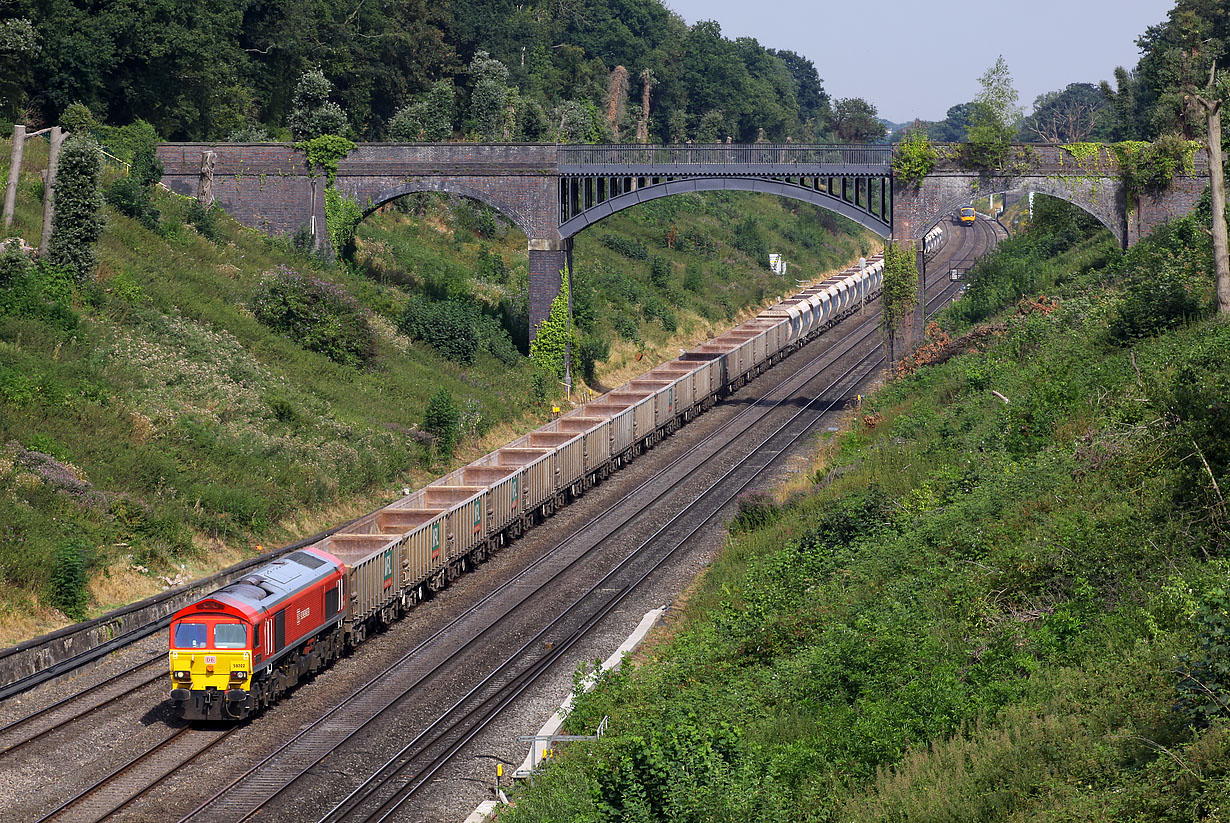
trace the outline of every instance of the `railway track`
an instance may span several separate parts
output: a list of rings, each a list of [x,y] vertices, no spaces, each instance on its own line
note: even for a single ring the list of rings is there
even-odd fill
[[[156,745],[134,756],[83,790],[78,792],[39,819],[37,823],[94,823],[114,817],[171,775],[189,766],[203,754],[235,733],[239,727],[200,729],[186,726],[175,729]]]
[[[439,638],[454,632],[463,620],[479,618],[482,629],[463,644],[450,643],[432,657],[457,659],[472,646],[484,643],[492,630],[524,603],[536,603],[546,586],[557,582],[636,518],[629,518],[610,529],[589,535],[588,546],[572,557],[553,551],[412,651],[323,718],[320,724],[305,730],[181,820],[188,821],[224,819],[230,821],[245,820],[267,808],[327,758],[413,694],[437,668],[431,660],[421,660],[421,654]],[[560,624],[554,621],[497,666],[490,676],[471,688],[464,698],[414,738],[418,750],[408,760],[411,765],[429,758],[428,766],[409,765],[410,771],[420,776],[442,764],[506,705],[589,630],[574,630],[560,638],[544,640],[546,631],[561,632]],[[839,381],[850,381],[849,369],[825,392],[817,393],[804,409],[792,415],[793,429],[784,424],[772,435],[786,437],[787,445],[775,448],[765,439],[752,454],[771,455],[761,463],[751,463],[751,475],[697,524],[652,568],[657,568],[770,464],[784,450],[809,431],[815,420],[830,408],[821,401],[844,388]],[[559,545],[566,546],[633,499],[636,494],[700,452],[699,446],[675,461]],[[827,360],[827,366],[876,333],[874,317],[847,334],[855,341],[842,340],[840,352],[827,351],[814,358],[811,365]],[[786,382],[787,388],[771,407],[775,409],[787,404],[819,377],[805,369]],[[757,413],[753,406],[722,426],[707,440],[728,443],[742,435],[752,422],[731,433],[744,418]],[[680,477],[636,508],[640,511],[651,509],[697,469],[690,464]],[[933,297],[940,297],[960,286],[947,280],[948,264],[934,278]],[[525,667],[526,651],[540,644],[551,646],[552,653]],[[514,595],[516,603],[492,619],[496,594]],[[594,624],[624,598],[622,594],[605,608],[588,610]],[[968,256],[948,263],[969,262],[991,242],[989,237],[978,243]],[[867,355],[858,361],[863,366],[852,386],[875,366],[866,366]],[[613,588],[612,580],[605,576],[590,590]],[[543,582],[533,585],[526,577],[533,570]],[[576,614],[581,600],[564,611],[565,616]],[[378,775],[392,768],[389,762],[376,771]],[[656,531],[653,540],[661,539],[665,526]],[[503,686],[496,682],[501,675],[509,679]],[[686,508],[691,512],[703,495]],[[403,750],[396,756],[405,759],[409,750]],[[636,586],[619,587],[626,594]],[[640,556],[645,544],[630,557]],[[433,756],[429,753],[441,748],[444,752]],[[334,715],[345,710],[345,720]],[[465,708],[473,703],[484,709]],[[400,684],[396,689],[381,684]]]
[[[713,483],[686,508],[637,547],[617,568],[599,581],[485,679],[471,694],[460,700],[319,819],[317,823],[385,823],[459,751],[491,721],[499,711],[528,690],[533,683],[653,573],[657,571],[792,447],[812,431],[814,425],[882,364],[881,346],[877,345],[833,380],[826,390],[812,399],[739,462],[733,471]],[[530,649],[579,609],[586,617],[564,640],[551,643],[551,652],[537,658],[510,677],[506,683],[492,687]],[[659,540],[668,546],[647,561],[648,568],[636,573],[635,579],[618,587],[613,579],[625,572]],[[975,250],[956,265],[972,263],[995,242],[996,232],[988,226],[977,241]],[[938,297],[939,306],[928,314],[928,319],[942,309],[958,286],[947,279],[951,266],[943,270]],[[699,519],[688,524],[686,516],[712,494],[720,498],[716,505],[709,505]],[[616,590],[595,609],[582,608],[582,604],[597,592],[607,592]],[[474,708],[464,708],[467,699],[477,694],[483,697]]]
[[[160,681],[166,681],[166,653],[158,653],[106,679],[23,716],[0,727],[0,759],[11,756],[19,750],[107,707],[115,704]]]
[[[411,687],[405,688],[407,670],[397,670],[395,665],[371,681],[360,693],[374,693],[381,678],[402,683],[401,697],[385,693],[373,703],[384,703],[356,713],[354,698],[339,705],[323,717],[321,728],[331,729],[331,733],[323,736],[331,740],[332,745],[319,751],[316,760],[308,757],[297,763],[280,762],[275,770],[273,765],[279,754],[287,752],[290,743],[235,781],[225,790],[186,816],[184,820],[224,819],[230,821],[246,819],[254,810],[266,807],[337,747],[340,733],[342,741],[351,739],[389,707],[423,684],[431,672],[425,671],[410,677]],[[559,641],[549,641],[554,651],[527,667],[523,665],[513,673],[511,657],[498,669],[508,681],[497,685],[494,680],[483,681],[467,695],[471,704],[487,708],[465,710],[460,703],[452,709],[453,720],[440,719],[416,736],[420,750],[410,762],[422,763],[424,757],[438,757],[439,765],[428,764],[433,775],[456,750],[480,731],[506,705],[517,697],[606,614],[615,607],[613,603],[608,609],[588,610],[593,621],[583,630],[575,627],[566,633],[559,625],[552,624],[556,633],[563,633]],[[171,743],[185,730],[181,730],[149,751],[137,756],[46,816],[46,820],[104,819],[127,807],[182,766],[198,757],[230,733],[224,735],[201,730],[194,745]],[[494,609],[495,594],[510,595],[520,593],[519,602],[524,602],[542,591],[544,584],[532,585],[527,578],[530,572],[537,570],[536,580],[551,580],[581,565],[597,546],[626,528],[627,524],[617,524],[594,540],[593,524],[606,519],[647,489],[653,493],[655,501],[663,499],[695,471],[698,449],[693,449],[656,473],[585,527],[576,531],[558,546],[564,546],[581,538],[589,529],[591,546],[576,557],[562,558],[557,551],[552,551],[407,654],[398,663],[408,662],[467,618],[471,620],[493,616],[484,612],[503,611],[490,626],[495,626],[515,609]],[[122,688],[113,682],[106,688],[94,687],[17,720],[0,729],[0,756],[67,726],[77,719],[90,716],[105,706],[115,704],[165,675],[159,669],[151,678]],[[830,344],[797,372],[756,402],[725,423],[706,440],[711,446],[737,439],[772,411],[781,407],[819,378],[817,373],[810,373],[815,369],[822,372],[875,332],[875,317],[855,326],[842,338]],[[984,253],[993,240],[993,229],[990,235],[977,238],[972,249],[959,258],[936,263],[935,287],[939,289],[939,297],[928,296],[932,303],[960,285],[947,282],[947,272],[951,268],[972,263],[973,258]],[[253,811],[243,813],[233,802],[222,803],[223,795],[237,800],[245,793],[237,790],[241,784],[264,788],[258,793],[269,796],[253,807],[251,795],[245,805]],[[160,663],[165,657],[161,654],[133,666],[126,674]],[[160,758],[179,761],[177,765],[164,769],[139,764],[152,763]],[[5,740],[5,732],[26,733],[26,738],[17,737],[10,743]],[[454,652],[462,652],[489,632],[485,631]],[[290,742],[301,745],[311,729],[307,729]],[[423,775],[428,767],[415,766],[412,773]],[[657,568],[677,550],[677,546],[652,568]],[[91,799],[121,797],[121,803]],[[653,489],[655,482],[660,487],[664,478],[670,481],[665,488]],[[401,804],[415,792],[412,788],[396,805]],[[702,522],[708,522],[717,514],[719,507]],[[802,427],[795,440],[810,427],[809,423]],[[764,471],[762,466],[757,468],[753,477]],[[340,819],[332,811],[327,819]],[[719,446],[705,451],[717,452],[722,450]],[[104,810],[110,804],[116,806],[109,811]],[[441,753],[433,756],[429,753],[437,750]],[[609,580],[605,588],[612,588]],[[350,715],[343,721],[342,714]],[[144,781],[147,785],[135,786]]]

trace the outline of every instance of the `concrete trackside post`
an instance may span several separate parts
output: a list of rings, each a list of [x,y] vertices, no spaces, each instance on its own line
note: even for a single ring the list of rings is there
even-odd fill
[[[44,187],[43,208],[43,223],[38,253],[40,257],[46,254],[48,250],[54,215],[54,203],[55,183],[60,150],[65,136],[60,126],[50,128],[50,140],[48,165]]]
[[[11,159],[7,184],[3,206],[3,227],[6,231],[11,228],[15,210],[15,201],[20,174],[26,134],[26,126],[22,124],[15,124],[13,128]]]

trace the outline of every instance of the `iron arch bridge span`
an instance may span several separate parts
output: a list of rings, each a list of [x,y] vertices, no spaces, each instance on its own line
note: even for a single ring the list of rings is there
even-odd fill
[[[591,225],[623,210],[651,200],[684,193],[712,191],[739,191],[770,194],[812,204],[845,217],[887,239],[892,234],[890,184],[882,177],[878,183],[871,180],[843,178],[798,178],[791,180],[734,177],[660,178],[561,178],[561,214],[563,221],[559,230],[562,239],[570,238]]]

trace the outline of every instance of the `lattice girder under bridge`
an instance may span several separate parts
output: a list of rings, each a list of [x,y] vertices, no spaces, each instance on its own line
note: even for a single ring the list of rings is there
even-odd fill
[[[774,194],[812,203],[844,216],[887,238],[892,233],[892,147],[782,144],[649,146],[635,145],[601,146],[579,145],[558,147],[560,237],[567,238],[613,213],[648,200],[687,192],[739,190]]]

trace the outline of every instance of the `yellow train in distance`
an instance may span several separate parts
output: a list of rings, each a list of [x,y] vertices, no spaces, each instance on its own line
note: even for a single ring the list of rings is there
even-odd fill
[[[962,224],[971,224],[975,222],[976,216],[975,209],[971,206],[966,206],[959,209],[958,215],[954,222],[958,222]]]

